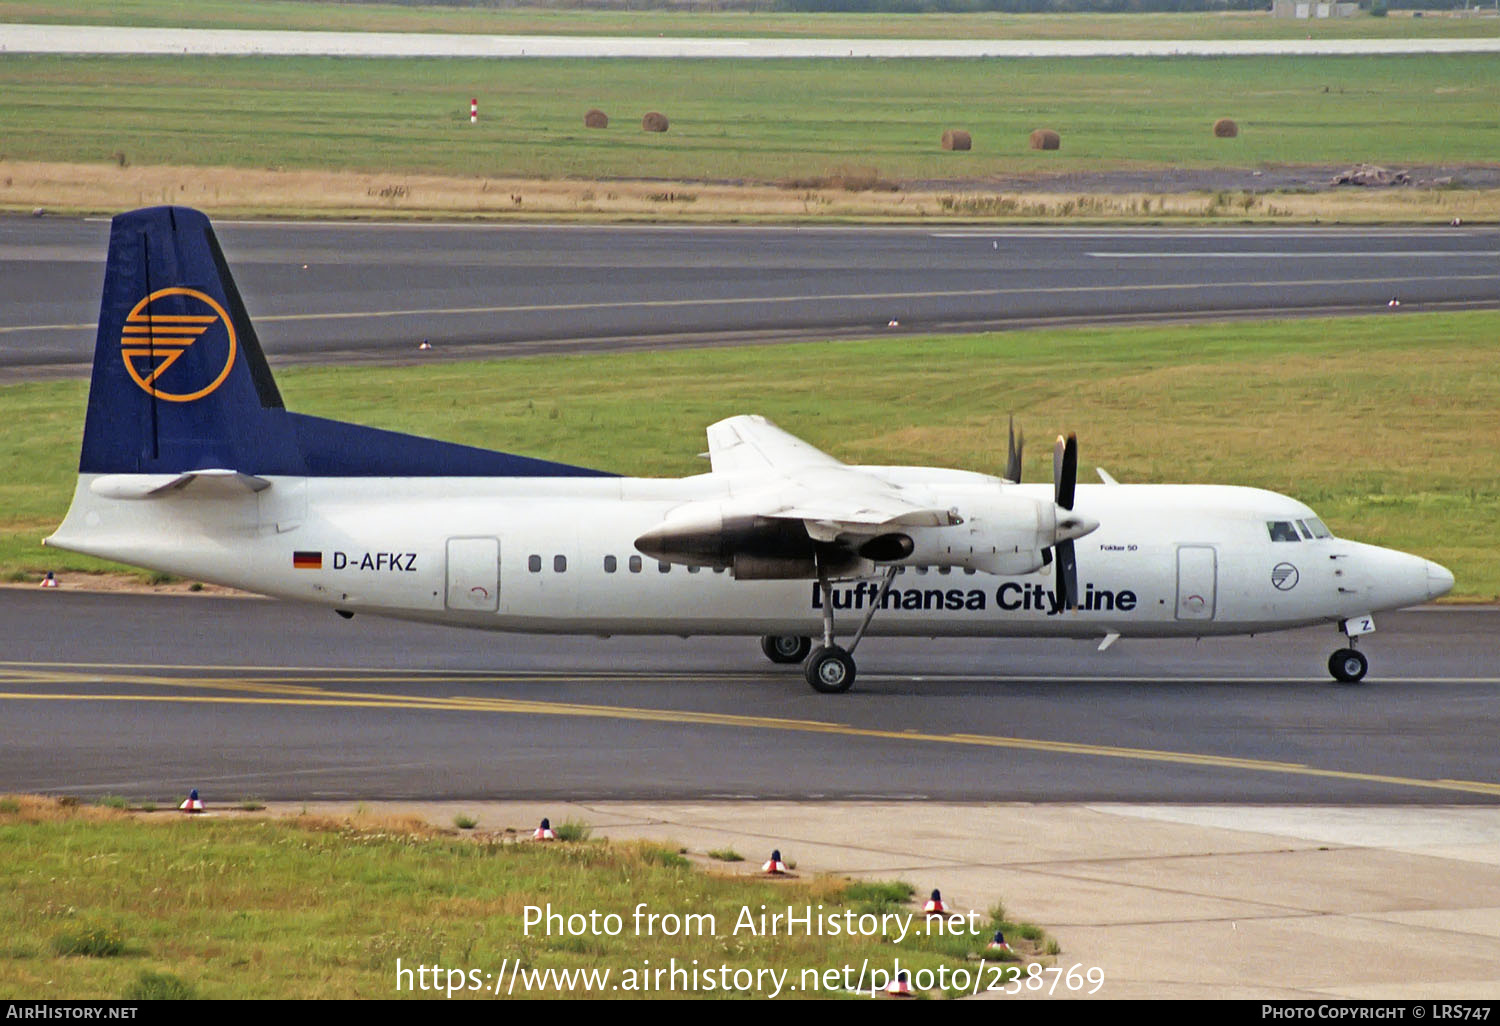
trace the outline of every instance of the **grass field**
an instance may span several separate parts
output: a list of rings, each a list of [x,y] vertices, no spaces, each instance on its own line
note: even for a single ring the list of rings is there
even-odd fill
[[[1482,36],[1500,35],[1500,18],[1427,13],[1421,20],[1399,11],[1386,18],[1359,17],[1311,22],[1271,18],[1267,12],[1096,15],[1092,14],[812,14],[717,11],[604,11],[535,7],[488,9],[481,7],[316,2],[312,0],[203,0],[187,6],[174,0],[0,0],[0,21],[184,27],[532,34],[693,35],[729,36],[1074,39],[1300,38],[1311,33],[1323,38]]]
[[[1167,326],[1095,328],[409,366],[286,368],[277,374],[290,409],[638,475],[675,476],[701,472],[704,427],[736,413],[759,413],[849,462],[929,464],[1001,472],[1009,413],[1030,432],[1027,479],[1050,480],[1050,436],[1063,429],[1080,434],[1085,479],[1100,465],[1126,483],[1231,483],[1271,488],[1311,503],[1338,535],[1423,554],[1454,570],[1456,599],[1500,599],[1500,405],[1500,364],[1494,359],[1500,314],[1484,312]],[[82,382],[42,382],[0,387],[0,467],[0,566],[7,572],[99,567],[99,563],[39,547],[38,540],[58,523],[71,497],[86,390]]]
[[[396,962],[493,973],[519,957],[527,970],[613,969],[612,981],[624,984],[623,971],[699,959],[701,966],[787,970],[795,982],[803,969],[892,965],[897,956],[910,969],[967,966],[989,937],[909,937],[898,946],[883,938],[767,937],[732,932],[742,908],[824,905],[827,911],[911,911],[910,887],[825,879],[768,881],[697,870],[673,847],[641,843],[529,844],[499,835],[457,838],[413,820],[189,819],[168,811],[139,819],[109,808],[60,806],[52,799],[0,798],[0,931],[0,999],[115,999],[170,995],[206,998],[376,998],[445,996],[396,991]],[[561,913],[617,913],[623,920],[620,936],[545,936],[523,932],[524,907],[549,903]],[[713,934],[694,938],[636,935],[632,912],[640,901],[657,913],[714,915]],[[1041,948],[1042,931],[1025,925],[1006,931],[1020,954]],[[610,997],[645,996],[624,987]]]
[[[495,177],[800,182],[852,167],[890,180],[979,179],[994,173],[1138,167],[1250,167],[1279,164],[1492,162],[1500,148],[1500,80],[1493,55],[1403,57],[957,61],[409,61],[320,58],[124,58],[0,57],[0,154],[11,160],[433,173]],[[939,150],[942,129],[957,125],[972,131],[976,148],[967,154]],[[1059,152],[1030,151],[1025,140],[1039,125],[1058,129],[1064,142]],[[673,125],[665,135],[640,131],[640,116],[651,108],[666,113]],[[1214,139],[1210,124],[1218,116],[1233,116],[1242,128],[1238,139]],[[582,113],[597,105],[613,117],[607,130],[583,129]],[[480,98],[481,121],[469,125],[469,98]]]

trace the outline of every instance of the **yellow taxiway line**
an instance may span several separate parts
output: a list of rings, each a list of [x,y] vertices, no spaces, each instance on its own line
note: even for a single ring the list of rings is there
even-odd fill
[[[1421,789],[1500,796],[1500,783],[1447,779],[1426,779],[1320,768],[1305,764],[1198,753],[966,733],[935,733],[909,729],[893,730],[806,719],[535,700],[465,696],[433,696],[325,689],[261,674],[253,678],[164,676],[142,673],[72,672],[11,663],[0,665],[0,683],[69,686],[92,685],[207,690],[218,694],[117,694],[50,691],[0,693],[0,701],[82,701],[262,705],[476,712],[515,715],[562,716],[821,734],[868,739],[970,746],[1280,774]],[[340,677],[342,683],[386,683],[390,676]],[[553,675],[504,676],[507,683],[557,680]],[[436,675],[420,678],[429,683],[469,681],[472,677]],[[650,676],[626,674],[606,679],[632,680]]]

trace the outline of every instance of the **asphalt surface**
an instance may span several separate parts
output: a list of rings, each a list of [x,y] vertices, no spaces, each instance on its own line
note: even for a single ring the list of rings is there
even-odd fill
[[[169,798],[195,786],[221,802],[253,796],[265,799],[888,799],[1343,804],[1500,802],[1500,609],[1422,610],[1379,616],[1380,631],[1362,644],[1373,664],[1366,684],[1352,688],[1329,683],[1322,663],[1340,639],[1331,628],[1197,643],[1122,640],[1106,654],[1080,642],[871,640],[859,649],[860,680],[846,696],[815,695],[796,671],[764,662],[753,639],[586,639],[515,636],[416,626],[254,599],[93,594],[0,588],[0,791]]]
[[[1197,40],[1088,40],[787,38],[578,36],[262,30],[144,27],[0,24],[0,53],[263,55],[310,55],[376,57],[793,59],[1101,57],[1340,55],[1500,52],[1500,38],[1367,39],[1330,38]]]
[[[1500,305],[1500,230],[1443,227],[1398,229],[1107,229],[594,227],[219,223],[216,228],[271,362],[430,359],[570,350],[705,345],[906,332],[959,331],[1085,321],[1417,310]],[[0,377],[83,372],[92,356],[108,234],[107,220],[0,217]],[[423,338],[435,348],[418,354]]]

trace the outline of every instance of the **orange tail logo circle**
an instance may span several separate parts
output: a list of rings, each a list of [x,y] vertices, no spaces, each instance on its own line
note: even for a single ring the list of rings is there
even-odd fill
[[[151,293],[130,311],[122,328],[121,356],[128,373],[140,388],[156,398],[173,402],[190,402],[211,394],[227,379],[233,367],[237,349],[237,338],[231,319],[219,303],[201,291],[182,287],[170,287]],[[169,392],[157,387],[157,380],[184,355],[186,351],[219,324],[223,325],[228,341],[223,367],[213,379],[193,392]],[[151,306],[156,300],[171,296],[183,296],[188,302],[172,305],[202,312],[159,314],[151,312]]]

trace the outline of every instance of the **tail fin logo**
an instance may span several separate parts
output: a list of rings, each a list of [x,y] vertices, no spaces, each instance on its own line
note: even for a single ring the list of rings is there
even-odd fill
[[[238,342],[231,319],[219,303],[203,292],[183,287],[170,287],[151,293],[130,311],[121,330],[121,357],[130,376],[140,388],[158,399],[174,402],[191,402],[211,394],[227,379],[234,365]],[[170,373],[192,346],[201,345],[207,358],[185,361],[175,373]],[[223,352],[222,370],[219,366],[218,353]]]

